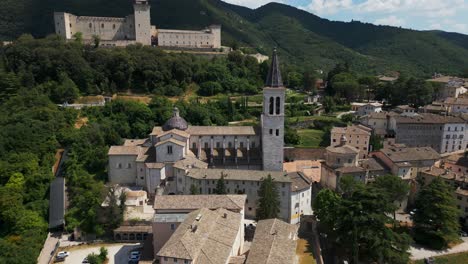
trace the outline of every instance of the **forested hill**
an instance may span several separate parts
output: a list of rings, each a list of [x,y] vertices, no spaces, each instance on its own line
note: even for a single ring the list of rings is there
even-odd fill
[[[401,71],[426,77],[434,72],[450,74],[466,74],[468,70],[468,35],[435,31],[418,31],[386,26],[379,26],[355,21],[347,23],[327,20],[290,6],[276,3],[271,3],[254,10],[225,3],[218,0],[151,0],[152,8],[152,23],[161,28],[174,28],[195,29],[214,23],[223,24],[223,45],[247,46],[268,55],[274,45],[279,48],[283,58],[296,65],[307,68],[328,70],[338,62],[348,62],[354,70],[377,74],[389,71]],[[110,16],[124,16],[132,12],[132,0],[2,0],[0,11],[0,39],[13,39],[23,33],[31,33],[35,36],[41,37],[54,32],[52,11],[65,11],[83,15]]]

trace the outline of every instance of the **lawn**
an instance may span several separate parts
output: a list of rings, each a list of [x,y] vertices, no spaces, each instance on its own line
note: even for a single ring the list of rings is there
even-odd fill
[[[314,148],[319,148],[320,143],[324,134],[324,131],[320,130],[312,129],[302,129],[297,131],[300,137],[300,144],[295,147]]]
[[[438,264],[463,264],[468,263],[468,252],[463,252],[461,253],[452,254],[436,257],[435,258],[435,263]],[[419,260],[412,262],[415,264],[424,264],[424,260]]]

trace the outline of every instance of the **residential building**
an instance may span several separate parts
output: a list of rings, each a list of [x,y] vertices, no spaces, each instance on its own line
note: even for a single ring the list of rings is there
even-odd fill
[[[373,129],[373,133],[376,135],[383,137],[392,137],[394,134],[395,127],[391,125],[395,125],[391,121],[391,117],[398,115],[398,113],[392,112],[379,112],[377,113],[371,113],[360,118],[360,123],[364,125]]]
[[[424,169],[429,168],[434,165],[436,161],[440,159],[440,155],[433,149],[429,147],[414,148],[402,146],[394,145],[388,148],[380,149],[379,151],[373,152],[370,155],[376,159],[387,168],[392,175],[396,175],[406,180],[414,180],[420,171]]]
[[[268,219],[259,221],[256,227],[255,233],[247,259],[246,264],[286,264],[284,263],[294,264],[298,263],[298,259],[296,256],[296,251],[298,236],[297,234],[299,226],[286,223],[278,219]]]
[[[353,176],[357,181],[366,182],[374,178],[385,174],[385,169],[373,158],[359,160],[359,150],[352,146],[347,144],[346,136],[342,136],[340,140],[340,144],[336,146],[330,146],[326,148],[325,161],[322,161],[320,183],[323,188],[328,188],[334,190],[338,189],[341,177],[348,175]]]
[[[436,178],[440,177],[443,181],[453,188],[453,194],[456,199],[457,207],[460,211],[460,219],[466,228],[468,225],[468,174],[464,173],[460,174],[455,172],[451,170],[434,166],[423,170],[420,174],[420,179],[424,185],[426,185]]]
[[[461,175],[468,174],[468,157],[464,154],[455,154],[444,158],[441,162],[441,166],[440,167],[447,169],[458,175]]]
[[[311,200],[311,182],[302,173],[298,172],[289,173],[273,171],[238,170],[216,169],[206,169],[188,168],[184,170],[176,169],[176,177],[175,181],[177,194],[190,194],[190,191],[195,185],[200,194],[215,194],[216,183],[223,176],[226,188],[227,194],[246,194],[247,196],[245,216],[249,218],[255,218],[259,198],[258,193],[263,180],[270,175],[278,188],[280,200],[280,209],[279,218],[294,224],[299,222],[301,215],[312,215]]]
[[[355,114],[358,116],[363,116],[368,115],[372,113],[377,113],[382,112],[382,106],[384,105],[378,102],[370,102],[366,103],[351,103],[352,111],[355,111]]]
[[[396,107],[395,107],[394,111],[400,114],[407,115],[411,115],[416,113],[416,108],[412,107],[408,105],[400,105]]]
[[[178,227],[186,218],[189,213],[204,208],[211,210],[216,210],[222,208],[235,213],[239,213],[244,220],[244,208],[246,200],[246,195],[163,195],[155,197],[154,206],[155,213],[152,223],[152,231],[155,236],[153,236],[153,247],[155,256],[175,232]]]
[[[244,229],[242,214],[220,208],[213,211],[206,208],[202,208],[188,214],[169,239],[157,253],[156,258],[162,264],[184,263],[193,264],[203,264],[214,263],[225,264],[229,263],[230,258],[240,255],[243,250]]]
[[[437,98],[440,100],[444,100],[447,98],[452,97],[457,98],[468,91],[467,86],[468,88],[468,79],[461,78],[449,76],[444,76],[437,73],[433,78],[426,80],[430,82],[440,83],[441,87],[438,89]]]
[[[466,128],[465,130],[466,122],[462,118],[453,116],[447,116],[425,113],[421,113],[410,116],[400,115],[391,118],[392,126],[396,127],[395,132],[395,143],[400,144],[404,144],[409,147],[430,147],[440,153],[445,153],[459,151],[466,148]]]
[[[330,146],[337,146],[341,144],[340,140],[344,135],[347,139],[347,145],[355,147],[359,152],[359,158],[362,159],[367,157],[369,152],[369,146],[372,129],[368,127],[361,125],[349,125],[346,127],[334,127],[331,131],[331,139]]]
[[[458,97],[449,97],[444,100],[442,104],[444,108],[446,108],[448,113],[468,113],[468,97],[462,96]]]

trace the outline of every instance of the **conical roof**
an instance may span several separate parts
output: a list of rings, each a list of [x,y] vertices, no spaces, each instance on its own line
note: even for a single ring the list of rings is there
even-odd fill
[[[278,58],[276,49],[273,50],[272,60],[268,75],[265,84],[265,86],[270,87],[283,87],[283,83],[280,70],[279,64],[279,60]]]
[[[182,130],[183,131],[187,130],[188,126],[186,120],[179,116],[179,111],[177,107],[174,107],[173,112],[173,117],[168,120],[163,126],[163,131],[168,131],[174,129]]]

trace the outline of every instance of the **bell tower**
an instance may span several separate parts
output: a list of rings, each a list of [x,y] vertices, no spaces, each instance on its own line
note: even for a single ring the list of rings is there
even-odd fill
[[[140,43],[144,45],[151,45],[151,24],[150,9],[150,5],[148,0],[134,0],[134,16],[135,22],[134,20],[135,36],[136,42]]]
[[[283,171],[284,149],[284,118],[285,88],[283,85],[281,74],[279,66],[279,62],[276,49],[273,52],[271,64],[263,92],[263,112],[261,117],[262,137],[263,170],[270,171]]]

